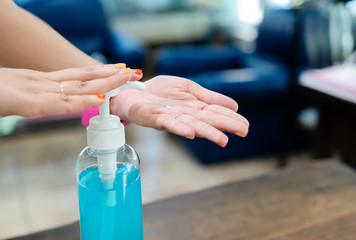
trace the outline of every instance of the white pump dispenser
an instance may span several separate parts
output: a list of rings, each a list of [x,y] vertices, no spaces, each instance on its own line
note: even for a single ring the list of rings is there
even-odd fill
[[[106,93],[106,102],[99,107],[99,115],[90,119],[87,131],[87,138],[88,146],[83,149],[79,154],[76,161],[76,173],[80,214],[80,218],[81,240],[87,240],[132,239],[139,240],[143,240],[142,209],[141,187],[140,164],[139,156],[133,148],[125,143],[124,126],[120,123],[120,118],[114,115],[110,115],[110,97],[117,95],[120,89],[131,88],[142,90],[146,87],[144,84],[137,82],[128,82],[119,88]]]
[[[115,173],[117,169],[116,162],[116,153],[109,150],[117,149],[125,144],[125,136],[124,127],[118,116],[110,114],[110,97],[116,96],[121,89],[125,89],[132,88],[140,90],[145,90],[145,84],[138,82],[128,82],[122,86],[107,93],[106,94],[106,102],[99,107],[99,115],[91,118],[87,130],[87,141],[89,148],[102,152],[102,154],[98,154],[98,170],[100,173],[100,178],[105,185],[111,185],[115,178]]]

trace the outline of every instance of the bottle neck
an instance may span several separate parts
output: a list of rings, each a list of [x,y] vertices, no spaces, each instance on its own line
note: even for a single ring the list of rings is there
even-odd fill
[[[125,151],[123,150],[127,147],[124,145],[118,148],[115,148],[107,150],[99,150],[89,147],[88,148],[90,153],[95,155],[102,154],[108,154],[116,152],[120,152]]]

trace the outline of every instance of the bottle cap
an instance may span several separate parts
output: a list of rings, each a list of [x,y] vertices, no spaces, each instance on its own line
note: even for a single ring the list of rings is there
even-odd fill
[[[89,147],[96,150],[109,150],[121,147],[125,144],[125,136],[124,127],[120,120],[118,116],[110,114],[110,97],[116,96],[121,89],[125,89],[132,88],[140,90],[145,90],[145,84],[138,82],[127,82],[127,83],[118,88],[106,93],[106,99],[105,103],[99,106],[99,115],[91,118],[87,130],[87,142]]]

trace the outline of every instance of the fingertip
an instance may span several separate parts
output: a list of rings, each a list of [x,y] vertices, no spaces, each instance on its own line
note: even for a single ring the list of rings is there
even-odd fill
[[[130,80],[131,81],[137,81],[141,79],[142,79],[143,75],[132,74],[132,76]]]
[[[135,69],[131,70],[136,74],[139,75],[143,75],[143,73],[141,69]]]
[[[125,75],[129,73],[131,73],[131,69],[129,68],[125,68],[121,70],[120,73],[125,74]]]
[[[96,96],[101,99],[105,99],[106,97],[106,95],[104,94],[97,94]]]
[[[240,132],[234,132],[234,134],[240,137],[246,137],[247,134],[243,134]]]
[[[215,143],[221,147],[226,147],[228,143],[229,139],[228,138],[224,133],[220,140],[219,140]]]
[[[237,112],[239,107],[238,103],[234,100],[233,101],[231,108],[233,111]]]
[[[189,139],[192,140],[194,139],[196,134],[194,129],[186,125],[179,122],[172,125],[167,125],[165,126],[167,130],[178,135]]]
[[[250,126],[250,124],[248,120],[244,117],[242,117],[241,121],[243,125],[247,128],[247,132]]]
[[[185,125],[184,125],[178,130],[180,130],[180,134],[178,134],[191,140],[193,140],[195,137],[195,131],[191,128]]]
[[[87,102],[89,106],[87,107],[92,107],[99,106],[105,103],[106,99],[106,95],[102,94],[98,94],[96,95],[91,95],[87,96],[87,101],[85,100],[86,104]],[[100,98],[99,95],[102,95]]]
[[[220,105],[229,109],[235,112],[237,112],[238,108],[238,103],[233,99],[227,96],[220,93],[214,92],[213,95],[212,103],[218,105]]]
[[[221,147],[226,147],[228,142],[223,142],[221,143],[216,143]]]
[[[193,129],[189,128],[190,129],[187,129],[186,133],[182,135],[185,136],[187,138],[191,140],[195,139],[195,131]]]
[[[81,95],[79,96],[71,96],[70,102],[65,102],[65,106],[70,110],[65,111],[68,112],[70,112],[83,111],[88,108],[95,107],[102,105],[106,101],[103,99],[101,99],[94,95]]]
[[[117,68],[124,69],[126,68],[126,64],[124,63],[116,63],[115,65]]]
[[[237,112],[239,107],[237,102],[233,99],[224,95],[221,95],[225,97],[224,103],[223,105],[228,108],[235,112]]]
[[[109,80],[110,78],[112,84],[110,89],[106,89],[108,90],[103,92],[105,92],[109,91],[115,88],[119,87],[127,82],[131,80],[131,78],[132,74],[130,74],[131,70],[129,73],[122,73],[122,71],[119,72],[109,77]]]

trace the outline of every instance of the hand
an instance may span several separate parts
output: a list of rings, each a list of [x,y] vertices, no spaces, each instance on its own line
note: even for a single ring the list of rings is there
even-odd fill
[[[234,100],[221,94],[210,91],[187,79],[169,76],[159,76],[145,82],[146,88],[143,92],[133,89],[129,89],[120,91],[119,95],[111,100],[111,112],[118,115],[124,119],[143,126],[154,128],[160,130],[167,130],[173,133],[192,139],[196,136],[205,138],[223,147],[227,144],[228,138],[222,131],[230,132],[242,137],[246,136],[248,132],[249,123],[244,117],[236,113],[238,106]]]
[[[83,110],[88,107],[97,106],[103,104],[105,96],[96,96],[96,94],[102,94],[120,86],[130,80],[133,81],[138,80],[141,76],[128,69],[124,70],[114,65],[103,65],[97,66],[78,68],[74,68],[52,72],[42,72],[30,70],[20,69],[0,68],[0,80],[2,84],[0,98],[1,105],[0,110],[0,116],[14,115],[18,115],[26,117],[34,117],[49,113],[63,113]]]

